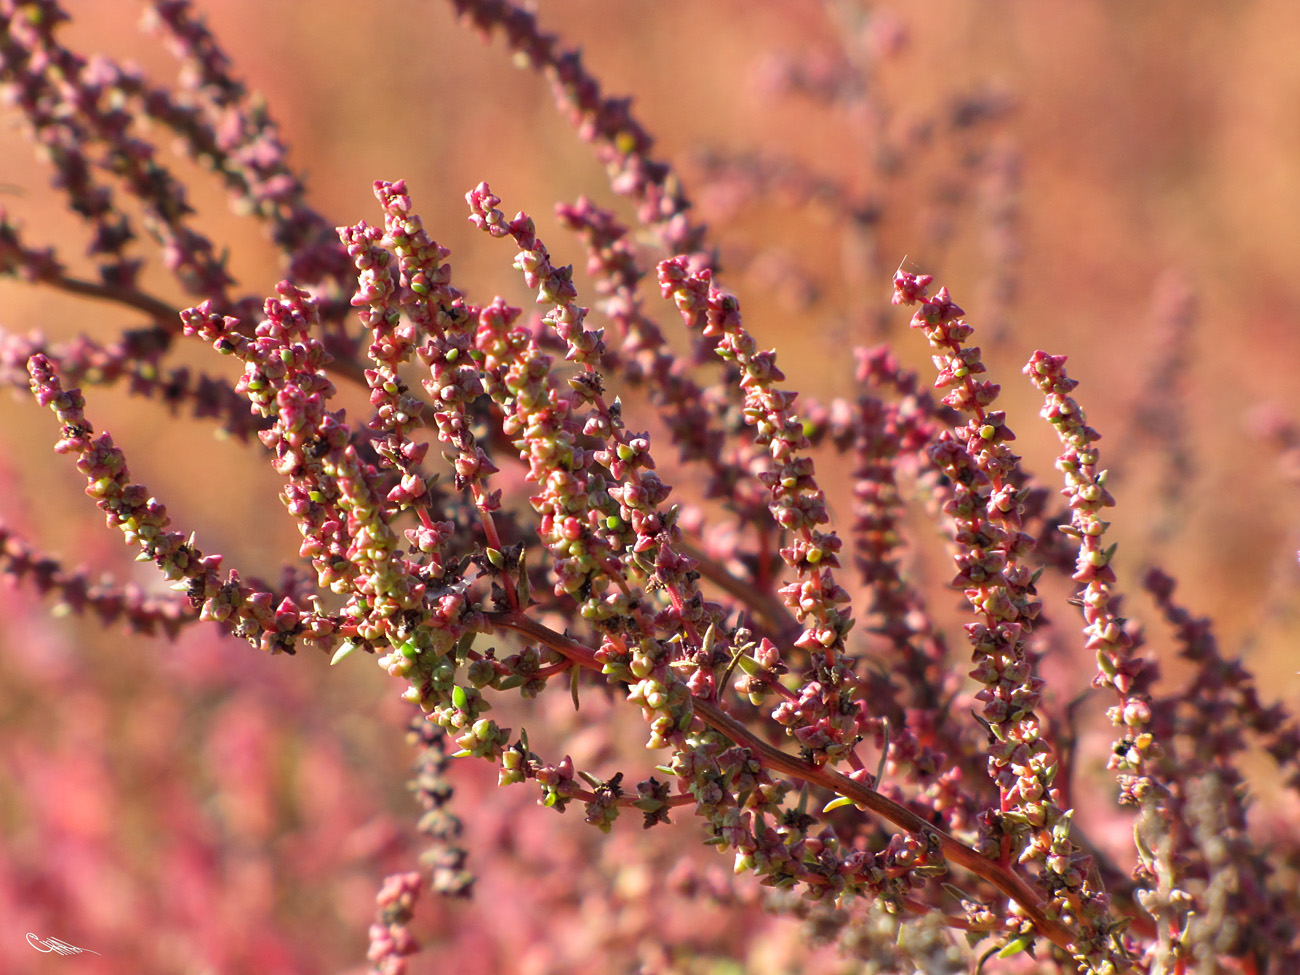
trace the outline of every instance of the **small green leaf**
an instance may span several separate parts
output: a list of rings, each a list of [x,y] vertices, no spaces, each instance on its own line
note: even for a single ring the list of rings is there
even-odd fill
[[[998,952],[996,957],[1000,959],[1011,957],[1025,950],[1031,946],[1033,942],[1033,938],[1028,935],[1023,935],[1010,943],[1004,947]]]
[[[330,662],[331,666],[336,665],[353,652],[357,648],[357,644],[352,641],[345,641],[333,655]]]

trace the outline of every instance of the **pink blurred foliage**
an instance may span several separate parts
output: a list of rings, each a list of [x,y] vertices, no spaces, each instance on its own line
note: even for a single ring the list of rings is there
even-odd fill
[[[0,265],[27,333],[0,322],[0,378],[29,399],[0,456],[0,643],[0,971],[384,973],[815,973],[1116,971],[1286,973],[1297,960],[1297,746],[1290,658],[1240,660],[1236,648],[1283,646],[1295,599],[1283,485],[1260,506],[1261,546],[1241,545],[1227,490],[1208,505],[1197,477],[1244,480],[1244,414],[1287,471],[1298,439],[1292,403],[1242,402],[1218,371],[1199,375],[1193,334],[1226,304],[1199,251],[1171,258],[1212,278],[1154,267],[1114,213],[1133,211],[1131,186],[1078,208],[1080,174],[1036,94],[972,78],[999,57],[968,24],[965,45],[935,41],[970,15],[944,2],[902,11],[862,2],[671,4],[645,16],[644,50],[623,54],[633,13],[453,0],[447,51],[421,56],[402,33],[441,6],[396,2],[354,32],[385,65],[350,60],[330,34],[352,6],[298,7],[288,28],[239,3],[208,5],[290,111],[280,119],[245,88],[194,4],[156,0],[141,5],[181,66],[179,84],[93,51],[103,9],[67,4],[85,56],[59,44],[57,4],[1,0],[0,81],[57,175],[47,209],[0,220]],[[1022,349],[1077,347],[1096,427],[1123,435],[1102,474],[1061,357],[1037,352],[1027,368],[1066,452],[1034,428],[1031,384],[1013,389]],[[1250,335],[1211,363],[1265,377],[1296,353],[1286,335]],[[1155,152],[1173,155],[1182,129],[1133,94],[1116,116]],[[329,55],[336,76],[311,95],[292,54],[259,63],[284,29]],[[393,183],[358,131],[370,115],[410,166],[445,165]],[[590,160],[544,159],[553,134],[534,119],[548,93]],[[625,75],[670,140],[657,146],[631,102],[605,94],[593,68]],[[1142,346],[1095,323],[1128,313],[1141,294],[1153,308]],[[327,221],[306,200],[312,159],[340,190]],[[1110,240],[1130,279],[1112,293],[1090,278]],[[924,344],[889,309],[889,276],[941,375],[932,397]],[[971,321],[918,263],[965,287]],[[103,511],[65,491],[74,460]],[[33,948],[27,932],[86,950],[70,958]],[[461,115],[439,127],[405,115],[413,104]],[[474,168],[540,215],[512,214]],[[398,63],[399,98],[366,79]],[[1180,598],[1227,617],[1228,639]],[[1101,28],[1077,10],[1061,21],[1084,36]],[[686,32],[710,38],[710,58],[691,57]],[[212,367],[212,348],[238,360],[244,374]],[[1006,20],[1031,35],[1040,12]],[[121,557],[119,529],[144,564]],[[221,212],[220,182],[242,224]],[[1104,85],[1078,99],[1109,105]]]

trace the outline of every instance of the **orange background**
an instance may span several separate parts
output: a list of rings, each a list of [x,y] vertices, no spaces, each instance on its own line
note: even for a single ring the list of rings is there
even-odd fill
[[[747,327],[777,352],[789,386],[828,399],[856,394],[847,346],[888,341],[901,359],[928,375],[928,349],[887,300],[898,263],[933,274],[967,311],[1028,465],[1050,484],[1057,443],[1020,368],[1035,348],[1064,354],[1114,480],[1118,572],[1158,655],[1173,645],[1135,586],[1145,565],[1159,564],[1180,580],[1180,601],[1215,620],[1226,655],[1245,654],[1269,700],[1300,705],[1296,660],[1300,463],[1259,432],[1258,411],[1300,424],[1300,233],[1300,7],[1276,0],[1245,4],[922,0],[872,9],[806,0],[558,0],[536,4],[543,24],[577,46],[609,93],[635,93],[635,113],[658,139],[656,154],[677,166],[723,252],[721,282],[739,295]],[[488,179],[507,212],[529,211],[557,263],[584,264],[581,246],[554,221],[553,204],[585,194],[620,209],[591,153],[554,109],[545,83],[455,24],[448,5],[426,1],[273,3],[225,0],[202,5],[242,78],[266,96],[317,209],[339,224],[380,220],[370,182],[403,177],[429,232],[451,250],[457,285],[480,303],[497,293],[528,305],[509,245],[489,240],[466,222],[465,191]],[[7,729],[31,743],[47,720],[52,752],[24,751],[4,814],[31,828],[32,807],[92,809],[65,829],[104,840],[93,797],[150,802],[146,780],[125,799],[113,774],[83,798],[68,774],[35,785],[38,767],[66,762],[106,736],[147,755],[150,732],[188,727],[189,706],[169,712],[167,683],[208,660],[222,693],[208,729],[229,726],[234,756],[244,735],[276,742],[268,761],[295,768],[298,754],[385,795],[330,829],[359,843],[345,893],[281,922],[315,925],[332,916],[340,929],[317,933],[309,967],[362,956],[373,857],[355,830],[409,830],[410,801],[395,787],[407,762],[391,685],[356,660],[327,674],[321,660],[247,660],[248,648],[190,637],[156,673],[131,640],[75,619],[50,626],[31,590],[5,591],[0,637],[10,677],[52,696],[68,693],[94,716],[89,730],[0,691]],[[168,504],[174,520],[244,573],[272,575],[297,536],[275,500],[277,481],[247,446],[213,442],[204,428],[166,422],[156,405],[95,389],[87,413],[125,447],[134,475]],[[92,514],[71,465],[52,456],[53,420],[22,396],[0,400],[0,515],[73,565],[81,558],[154,586]],[[881,220],[866,232],[848,233],[832,205],[790,206],[778,196],[746,200],[705,174],[702,153],[789,160],[877,205]],[[78,222],[62,208],[19,130],[0,129],[0,203],[23,222],[28,244],[57,246],[62,260],[88,275]],[[137,4],[80,0],[62,37],[73,49],[138,61],[158,80],[174,78],[175,65],[156,41],[136,31]],[[220,187],[178,158],[208,235],[227,246],[242,289],[268,295],[281,272],[260,228],[228,212]],[[140,324],[118,310],[0,281],[0,328],[62,337]],[[865,70],[865,89],[842,105],[780,94],[770,82],[783,62],[815,69],[840,57]],[[235,828],[290,844],[303,828],[249,784],[249,808],[226,812]],[[955,133],[948,124],[954,102],[983,91],[1010,106],[1002,117]],[[258,875],[231,908],[234,927],[252,902],[275,910],[276,878]],[[345,728],[321,755],[292,741],[326,714]],[[82,702],[78,682],[86,661],[125,673]],[[845,470],[831,461],[819,468],[840,518],[849,512]],[[1197,309],[1185,324],[1161,327],[1160,309],[1181,287]],[[124,917],[85,917],[85,948]],[[0,958],[31,966],[5,924]],[[483,769],[464,779],[469,795],[496,796]],[[164,299],[182,302],[160,271],[145,279]],[[283,714],[262,681],[302,700]],[[680,320],[651,294],[648,303],[669,332]],[[1184,363],[1169,391],[1155,385],[1170,360]],[[988,160],[1004,159],[1017,180],[1000,186]],[[145,719],[121,684],[147,688]],[[1001,274],[1015,289],[1003,307],[991,287]],[[117,960],[84,958],[86,971],[116,971]],[[782,971],[775,948],[750,971]],[[198,347],[181,357],[229,372]],[[1155,423],[1175,422],[1182,439],[1152,434]],[[222,678],[223,667],[250,668],[247,678]],[[113,902],[110,882],[85,894]],[[520,798],[521,817],[548,816]]]

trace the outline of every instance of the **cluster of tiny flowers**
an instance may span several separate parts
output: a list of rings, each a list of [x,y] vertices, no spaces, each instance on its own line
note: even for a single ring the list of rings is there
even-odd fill
[[[1264,706],[1252,676],[1240,660],[1224,659],[1209,619],[1196,618],[1174,600],[1174,578],[1152,567],[1142,582],[1177,635],[1181,656],[1195,666],[1192,681],[1177,692],[1151,698],[1152,726],[1159,729],[1163,749],[1159,770],[1167,790],[1145,798],[1135,831],[1139,860],[1135,875],[1142,885],[1138,901],[1150,914],[1169,918],[1168,929],[1149,953],[1197,961],[1221,954],[1258,954],[1276,959],[1283,972],[1300,966],[1300,952],[1293,915],[1270,880],[1278,871],[1267,851],[1250,839],[1247,828],[1249,797],[1240,764],[1247,732],[1260,738],[1291,791],[1299,790],[1300,727],[1281,705]],[[1198,898],[1192,890],[1203,876],[1206,888]]]
[[[293,652],[297,638],[327,646],[334,640],[335,627],[332,621],[316,613],[303,613],[288,596],[275,606],[273,594],[244,586],[234,571],[223,582],[218,575],[221,556],[204,556],[191,538],[167,529],[170,519],[163,504],[150,496],[142,485],[131,483],[124,456],[106,433],[95,437],[84,413],[85,399],[78,390],[64,391],[50,361],[39,354],[28,361],[32,391],[40,405],[49,407],[61,423],[61,438],[55,446],[56,453],[75,455],[78,469],[87,478],[86,492],[106,514],[109,525],[120,530],[128,543],[140,548],[140,559],[153,561],[172,586],[186,593],[200,620],[219,622],[267,652]]]
[[[466,867],[468,852],[461,844],[463,825],[461,820],[452,810],[453,786],[447,774],[451,765],[445,731],[418,712],[408,731],[408,741],[420,746],[413,777],[408,784],[423,812],[418,824],[419,831],[430,838],[430,845],[421,856],[421,864],[429,871],[431,888],[435,892],[449,897],[467,898],[472,895],[474,876]]]
[[[726,437],[715,415],[728,407],[731,385],[703,389],[675,354],[657,322],[647,314],[637,286],[647,272],[638,264],[627,230],[612,214],[584,197],[574,204],[557,206],[557,216],[566,227],[582,236],[588,248],[587,272],[595,279],[597,291],[607,297],[600,309],[622,339],[616,353],[607,349],[605,361],[631,387],[646,385],[661,421],[665,424],[683,462],[701,466],[708,470],[708,479],[703,496],[726,498],[743,520],[758,523],[770,520],[762,485],[745,475],[746,467],[727,456]],[[700,335],[707,352],[712,353],[716,343]]]
[[[539,531],[555,557],[556,594],[576,598],[583,618],[606,626],[602,665],[607,675],[629,678],[629,699],[641,706],[651,725],[650,747],[661,747],[690,727],[692,692],[712,693],[713,641],[704,636],[715,609],[706,605],[695,583],[693,560],[677,551],[681,538],[673,510],[660,508],[671,490],[657,477],[648,434],[626,430],[620,405],[605,403],[602,376],[596,369],[604,350],[600,334],[581,329],[588,310],[576,305],[570,267],[555,268],[529,217],[521,214],[509,222],[495,205],[500,202],[484,183],[468,196],[474,224],[495,237],[510,236],[520,248],[515,264],[543,303],[553,307],[542,321],[567,345],[567,359],[585,367],[569,381],[567,394],[549,382],[552,363],[527,332],[515,330],[516,349],[483,348],[491,393],[506,413],[505,432],[520,437],[514,442],[540,491],[529,500],[540,516]],[[661,630],[677,633],[698,650],[693,665],[654,635]],[[657,613],[646,615],[652,604],[630,580],[640,575],[670,603]],[[577,444],[577,434],[604,446],[587,450]],[[675,659],[693,672],[681,676],[671,664]],[[509,366],[497,374],[495,362]]]
[[[949,389],[942,403],[972,416],[963,428],[941,431],[930,449],[930,456],[949,478],[951,497],[944,508],[953,525],[958,573],[951,585],[962,590],[981,621],[966,625],[977,665],[970,676],[985,686],[976,696],[989,731],[988,770],[1001,795],[1000,807],[980,815],[987,856],[1041,864],[1052,912],[1079,927],[1081,936],[1073,947],[1077,957],[1101,973],[1116,968],[1109,897],[1092,883],[1092,858],[1078,848],[1071,835],[1072,813],[1060,807],[1060,796],[1052,785],[1059,768],[1038,715],[1044,681],[1036,674],[1036,658],[1025,642],[1040,609],[1028,558],[1034,539],[1021,530],[1023,491],[1012,476],[1020,461],[1005,445],[1014,438],[1002,411],[987,410],[1000,392],[997,384],[972,378],[986,371],[977,347],[963,345],[973,330],[944,287],[931,299],[926,292],[933,279],[899,270],[895,277],[895,304],[920,304],[910,324],[927,335],[939,373],[935,387]],[[1109,560],[1083,556],[1093,569]]]
[[[195,614],[192,604],[185,598],[164,599],[148,596],[138,584],[121,587],[108,580],[94,581],[86,571],[66,571],[58,560],[40,552],[0,523],[0,572],[16,580],[25,581],[43,595],[52,595],[57,604],[76,614],[92,613],[106,625],[123,624],[132,631],[147,636],[158,634],[174,637]]]
[[[868,608],[871,630],[888,640],[894,655],[888,672],[874,671],[869,676],[873,711],[867,723],[886,752],[888,779],[895,780],[901,773],[927,782],[927,800],[949,816],[952,829],[970,829],[979,805],[975,795],[962,787],[962,780],[980,772],[965,758],[971,754],[956,724],[934,720],[943,702],[958,691],[959,679],[942,634],[937,631],[923,596],[907,578],[904,566],[905,477],[919,478],[926,462],[925,449],[938,431],[937,408],[929,394],[917,389],[917,375],[904,371],[887,348],[858,349],[858,380],[864,391],[851,409],[827,418],[830,436],[844,440],[859,462],[853,471],[855,563],[863,582],[871,587],[872,601]],[[899,395],[897,403],[885,399],[884,392],[891,389]]]
[[[155,161],[156,147],[126,136],[134,117],[116,96],[125,82],[118,66],[104,58],[88,62],[57,42],[54,31],[67,17],[53,2],[0,11],[0,55],[36,141],[43,147],[73,205],[95,228],[95,240],[90,252],[100,256],[104,280],[125,288],[134,285],[141,262],[126,257],[125,248],[136,234],[118,206],[111,189],[95,174],[100,168],[120,174],[129,192],[143,202],[145,228],[160,239],[167,264],[196,294],[223,299],[231,282],[208,240],[188,226],[187,218],[192,212],[183,185]]]
[[[1079,543],[1079,554],[1072,580],[1082,588],[1079,594],[1086,624],[1087,649],[1095,652],[1099,670],[1095,685],[1113,687],[1122,702],[1108,711],[1111,722],[1123,732],[1112,749],[1111,767],[1118,772],[1121,805],[1137,805],[1168,789],[1161,782],[1151,780],[1163,752],[1151,728],[1152,720],[1145,661],[1132,654],[1133,642],[1116,610],[1113,588],[1116,580],[1110,564],[1116,546],[1103,547],[1102,537],[1109,524],[1101,519],[1102,510],[1115,504],[1105,485],[1105,472],[1099,470],[1098,433],[1087,425],[1078,404],[1067,394],[1078,384],[1064,374],[1065,357],[1036,352],[1023,370],[1048,399],[1041,415],[1055,426],[1066,449],[1055,465],[1064,474],[1071,524],[1060,529]]]
[[[255,215],[268,224],[273,242],[287,258],[289,279],[306,286],[328,281],[342,289],[351,286],[350,267],[336,239],[333,226],[306,203],[304,182],[287,163],[287,150],[274,119],[231,72],[229,60],[208,28],[186,0],[150,0],[144,25],[164,37],[181,65],[180,81],[184,94],[178,98],[165,89],[140,85],[126,93],[136,96],[147,114],[179,135],[187,153],[220,175],[237,210]],[[329,308],[324,317],[331,322],[341,316],[342,308]]]
[[[667,497],[652,474],[645,479],[655,486],[649,498],[639,484],[632,503],[643,501],[652,511],[638,514],[639,523],[648,517],[656,530],[638,539],[619,511],[620,487],[610,488],[593,464],[601,464],[619,481],[638,467],[653,469],[647,436],[631,436],[622,428],[621,411],[612,411],[603,403],[601,378],[594,368],[604,349],[600,333],[583,329],[587,309],[576,304],[571,267],[555,268],[543,243],[536,238],[531,218],[521,214],[508,223],[486,183],[468,194],[472,222],[493,237],[512,237],[520,248],[515,263],[529,287],[537,290],[537,302],[551,306],[542,323],[566,344],[566,359],[585,367],[562,390],[552,379],[553,360],[528,330],[513,327],[520,311],[499,306],[489,319],[496,329],[480,329],[478,350],[483,356],[488,392],[506,414],[503,430],[514,442],[539,492],[529,500],[540,517],[540,534],[555,558],[556,591],[578,599],[583,617],[594,621],[627,614],[641,602],[638,594],[626,586],[610,585],[623,571],[617,566],[625,551],[650,551],[659,521],[652,508]],[[579,445],[579,435],[613,442],[610,449],[591,451]]]
[[[421,874],[412,872],[387,876],[376,899],[377,918],[370,928],[370,943],[367,955],[373,975],[405,975],[408,969],[407,958],[419,951],[419,946],[408,927],[414,916],[414,905],[423,885]]]
[[[540,30],[535,14],[505,0],[451,0],[463,20],[486,35],[498,28],[510,49],[518,54],[525,64],[550,79],[557,103],[567,112],[581,139],[595,145],[599,161],[608,169],[611,189],[636,201],[639,221],[653,232],[666,252],[692,255],[701,262],[712,263],[704,251],[704,228],[690,217],[690,203],[677,176],[668,165],[649,156],[654,140],[631,112],[631,99],[604,96],[599,81],[587,70],[578,51],[562,49],[558,37]]]
[[[793,645],[809,653],[813,661],[798,702],[782,701],[773,717],[790,728],[808,755],[818,762],[836,761],[849,753],[858,740],[860,708],[842,688],[852,677],[844,660],[845,638],[854,621],[846,605],[851,598],[833,576],[842,542],[834,532],[824,532],[818,527],[829,521],[824,495],[815,481],[812,459],[801,454],[810,446],[801,421],[793,410],[795,394],[776,388],[784,376],[776,366],[773,351],[760,351],[741,323],[737,299],[713,286],[709,270],[693,271],[685,258],[674,258],[658,265],[661,294],[674,300],[687,326],[717,341],[716,354],[739,369],[745,422],[754,428],[756,444],[768,450],[772,467],[757,473],[757,480],[769,489],[771,516],[792,538],[779,554],[800,579],[780,590],[780,595],[804,629]]]

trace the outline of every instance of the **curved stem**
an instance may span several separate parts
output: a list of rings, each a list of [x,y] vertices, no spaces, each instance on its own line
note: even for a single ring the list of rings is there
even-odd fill
[[[179,311],[166,303],[137,289],[85,281],[63,274],[41,279],[41,283],[46,283],[62,291],[75,295],[109,301],[139,310],[155,321],[159,326],[172,333],[178,333],[180,329]]]
[[[693,702],[695,713],[710,727],[749,750],[767,766],[799,779],[817,784],[851,800],[897,826],[914,833],[935,835],[946,859],[985,880],[1018,904],[1041,935],[1068,952],[1077,938],[1066,925],[1046,914],[1042,900],[1026,881],[1007,867],[988,859],[900,804],[835,770],[805,762],[763,741],[716,705],[696,696]],[[518,632],[543,643],[580,666],[597,671],[602,670],[593,649],[536,622],[519,612],[488,613],[489,625]]]

